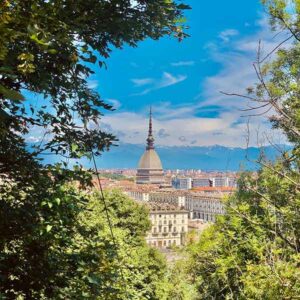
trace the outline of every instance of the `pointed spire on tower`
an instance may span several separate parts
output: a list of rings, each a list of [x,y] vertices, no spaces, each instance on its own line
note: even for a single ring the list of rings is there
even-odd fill
[[[148,132],[147,145],[146,149],[148,150],[150,149],[154,149],[154,138],[152,132],[152,108],[150,105],[149,121],[149,128]]]

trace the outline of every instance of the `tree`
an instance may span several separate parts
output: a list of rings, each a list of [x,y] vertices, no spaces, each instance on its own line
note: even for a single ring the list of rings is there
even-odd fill
[[[270,14],[271,23],[274,29],[284,30],[288,37],[264,58],[259,53],[255,68],[258,78],[258,82],[255,88],[248,89],[248,95],[241,95],[257,104],[252,110],[264,110],[274,112],[270,119],[275,128],[280,128],[285,134],[292,147],[292,151],[282,151],[282,155],[275,163],[260,159],[261,169],[256,176],[250,173],[244,173],[239,182],[239,188],[237,192],[226,200],[226,215],[218,219],[216,223],[206,231],[199,242],[191,248],[191,267],[193,271],[194,282],[202,299],[295,299],[299,297],[300,289],[300,275],[299,271],[300,255],[300,225],[299,221],[300,201],[300,136],[299,59],[299,38],[300,30],[299,21],[300,5],[299,1],[269,0],[264,2]],[[285,42],[293,40],[293,45],[282,49]]]
[[[0,290],[1,299],[14,299],[20,297],[29,299],[157,299],[160,292],[159,283],[164,278],[166,270],[165,262],[155,250],[148,247],[145,242],[145,236],[150,226],[147,209],[117,191],[108,192],[105,196],[108,204],[109,214],[113,225],[114,241],[104,213],[104,204],[100,201],[99,192],[81,191],[72,184],[63,181],[61,177],[51,181],[47,177],[39,181],[39,187],[27,189],[16,185],[6,185],[1,190],[0,196],[7,195],[7,190],[11,190],[11,196],[1,208],[1,229]],[[39,203],[35,203],[36,199],[44,199]],[[18,209],[11,210],[12,206]]]
[[[84,192],[90,186],[91,174],[79,168],[70,171],[64,164],[43,166],[37,157],[42,152],[50,152],[73,158],[79,158],[92,152],[97,156],[117,140],[112,134],[102,131],[98,124],[103,111],[112,109],[97,93],[88,87],[88,78],[93,72],[93,65],[106,66],[105,62],[113,48],[121,48],[126,44],[134,47],[141,41],[147,38],[158,39],[165,35],[173,35],[180,40],[185,37],[182,15],[187,6],[171,0],[146,1],[114,0],[110,1],[102,0],[3,0],[0,5],[0,298],[19,299],[158,299],[157,280],[163,276],[164,262],[154,250],[147,248],[143,241],[145,231],[148,227],[146,211],[120,195],[107,196],[114,209],[110,214],[115,226],[116,242],[112,240],[98,195]],[[24,137],[34,127],[45,129],[45,135],[34,151],[28,152]],[[69,185],[77,181],[82,191]],[[32,101],[33,95],[37,95],[37,101]],[[121,285],[124,276],[125,282]]]
[[[197,292],[195,286],[191,284],[190,275],[186,262],[186,256],[172,265],[169,266],[167,275],[164,281],[161,281],[160,285],[164,292],[160,298],[160,300],[192,300],[197,299]]]
[[[38,151],[47,150],[70,157],[79,157],[93,149],[97,155],[116,141],[114,136],[101,130],[97,125],[103,110],[113,109],[110,105],[104,103],[98,94],[88,87],[87,80],[93,72],[92,65],[98,63],[100,67],[105,66],[103,59],[108,58],[113,48],[122,48],[125,43],[136,48],[138,42],[147,38],[158,39],[165,35],[173,35],[180,39],[185,37],[182,14],[189,7],[171,0],[145,1],[116,0],[112,1],[98,0],[48,0],[5,0],[0,3],[0,73],[0,126],[2,135],[8,130],[24,134],[33,126],[46,129],[47,138],[45,144],[39,145]],[[32,101],[32,92],[41,96],[38,101]]]

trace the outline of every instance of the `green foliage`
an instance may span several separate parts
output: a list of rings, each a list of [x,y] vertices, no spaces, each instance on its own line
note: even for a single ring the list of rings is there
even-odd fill
[[[186,263],[186,258],[178,261],[173,265],[169,266],[169,268],[166,279],[160,283],[161,288],[164,292],[160,298],[160,300],[192,300],[197,299],[197,292],[194,285],[191,282],[190,273]]]
[[[299,262],[300,225],[298,215],[300,207],[300,192],[290,180],[283,177],[269,168],[264,168],[256,178],[247,173],[241,180],[239,191],[229,199],[226,205],[227,209],[226,215],[220,219],[202,235],[200,241],[191,248],[192,257],[191,262],[198,290],[203,299],[215,298],[220,299],[292,299],[298,295],[300,290],[299,272],[298,268]],[[277,162],[275,170],[282,170],[282,162]],[[299,176],[293,180],[299,180]]]
[[[88,77],[94,73],[93,69],[95,64],[105,65],[104,59],[108,58],[113,48],[121,48],[126,44],[136,47],[139,42],[147,38],[158,39],[165,35],[173,35],[180,40],[186,36],[182,22],[183,12],[188,6],[171,1],[149,1],[139,0],[135,6],[128,0],[105,1],[87,0],[70,1],[10,0],[5,0],[0,2],[0,112],[5,112],[11,117],[9,121],[0,123],[2,130],[13,130],[20,133],[27,133],[32,125],[47,129],[47,137],[44,144],[39,145],[39,151],[47,149],[53,152],[74,158],[80,157],[94,148],[96,155],[107,148],[116,140],[114,136],[101,130],[98,125],[103,110],[112,110],[111,106],[103,102],[100,95],[88,87]],[[35,93],[42,96],[33,107],[31,97]],[[77,145],[76,150],[72,149],[73,144]],[[32,92],[25,94],[24,90]]]
[[[0,248],[1,255],[0,262],[0,293],[1,299],[14,299],[21,296],[28,299],[158,299],[158,282],[164,277],[165,267],[164,261],[157,252],[146,245],[144,238],[149,226],[148,210],[116,191],[109,192],[105,196],[113,226],[113,231],[116,243],[113,242],[104,209],[104,205],[98,192],[79,191],[73,184],[66,183],[63,179],[63,174],[57,174],[51,169],[51,178],[44,171],[36,184],[27,187],[22,184],[8,181],[1,185],[0,196],[1,219],[0,228],[1,235]]]
[[[100,173],[99,176],[102,177],[115,180],[130,180],[132,179],[125,176],[126,175],[118,174],[104,173]]]
[[[52,0],[2,0],[0,4],[0,299],[159,299],[158,281],[164,277],[165,263],[157,252],[147,247],[144,241],[145,232],[149,227],[147,211],[115,191],[106,195],[114,229],[116,244],[112,240],[103,205],[97,193],[88,192],[92,175],[76,166],[74,170],[67,169],[67,165],[42,166],[37,158],[40,153],[46,150],[70,158],[89,157],[91,150],[97,155],[109,148],[116,139],[113,135],[100,129],[99,122],[104,110],[112,110],[111,106],[105,103],[98,93],[89,88],[88,80],[96,64],[103,67],[113,48],[121,48],[126,44],[133,47],[146,38],[158,39],[165,35],[172,35],[180,40],[184,38],[183,11],[189,7],[183,4],[165,0],[153,1],[138,0],[134,6],[130,0],[66,0],[62,1]],[[27,152],[23,137],[33,128],[45,129],[45,135],[33,153]],[[78,183],[78,188],[72,186],[73,181]],[[39,100],[32,101],[33,94]]]
[[[293,148],[290,152],[282,152],[282,157],[273,163],[260,159],[261,169],[258,174],[244,173],[240,179],[238,191],[226,201],[226,215],[218,219],[201,237],[199,242],[191,246],[190,251],[191,256],[189,264],[193,274],[193,282],[197,287],[199,299],[298,299],[300,292],[300,275],[299,271],[300,257],[300,224],[299,220],[300,202],[300,121],[299,72],[299,34],[300,30],[299,21],[300,1],[270,0],[263,1],[269,11],[274,28],[279,26],[288,32],[294,40],[293,46],[287,49],[282,49],[276,52],[275,58],[267,63],[257,62],[258,83],[255,88],[248,89],[248,93],[255,102],[274,109],[275,113],[270,119],[274,127],[282,129],[291,143]]]
[[[113,241],[101,198],[99,193],[87,188],[91,178],[90,174],[78,168],[74,170],[63,169],[61,165],[42,168],[34,158],[24,150],[24,146],[20,137],[5,135],[6,139],[1,139],[0,158],[5,159],[13,168],[9,167],[6,173],[2,173],[0,189],[0,299],[72,299],[160,299],[161,289],[159,282],[164,279],[167,268],[163,259],[156,251],[145,245],[145,235],[150,226],[148,213],[146,209],[117,191],[110,192],[105,195],[115,238],[115,244]],[[6,156],[8,149],[10,154]]]

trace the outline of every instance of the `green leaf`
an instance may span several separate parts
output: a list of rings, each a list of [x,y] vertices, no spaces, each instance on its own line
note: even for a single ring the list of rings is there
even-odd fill
[[[35,42],[40,45],[47,46],[49,45],[49,43],[43,40],[38,38],[37,34],[32,34],[30,37],[30,39],[34,41]]]
[[[23,101],[25,99],[22,94],[16,91],[9,89],[8,89],[5,87],[1,85],[0,86],[0,93],[3,94],[4,97],[11,100],[16,101]]]
[[[88,276],[87,275],[88,282],[92,284],[98,285],[99,283],[97,279],[93,276],[94,277]]]
[[[78,150],[78,145],[74,143],[72,143],[71,146],[71,152],[76,152],[77,148]]]
[[[10,118],[9,114],[7,114],[4,110],[0,109],[0,119],[1,121],[5,121],[9,119]]]
[[[46,51],[50,54],[56,54],[59,52],[55,49],[50,49]]]
[[[51,225],[47,225],[46,227],[46,231],[49,232],[50,232],[53,226]]]

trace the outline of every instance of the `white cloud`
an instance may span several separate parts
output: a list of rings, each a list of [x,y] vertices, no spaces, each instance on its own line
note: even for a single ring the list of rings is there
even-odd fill
[[[274,39],[274,34],[268,28],[268,23],[264,17],[257,23],[258,31],[252,35],[244,37],[238,36],[238,32],[230,31],[225,31],[219,35],[227,44],[229,50],[220,49],[218,44],[211,42],[208,47],[209,58],[222,66],[220,71],[215,75],[207,77],[201,84],[201,92],[192,103],[183,100],[181,105],[174,106],[169,102],[158,103],[154,110],[154,118],[153,123],[157,145],[168,146],[175,146],[190,145],[197,146],[218,144],[231,147],[246,147],[247,118],[242,117],[241,109],[247,108],[248,103],[244,100],[236,97],[230,97],[223,95],[220,91],[232,93],[243,93],[247,87],[253,85],[257,80],[252,64],[255,59],[259,40],[262,40],[263,49],[266,54],[277,45],[279,36]],[[148,109],[142,112],[115,112],[104,116],[101,120],[103,127],[115,132],[122,142],[144,144],[147,135],[148,119]],[[185,80],[187,76],[163,72],[159,78],[135,78],[131,80],[139,93],[134,95],[142,95],[158,89],[174,85]],[[257,146],[257,129],[263,139],[264,134],[274,134],[265,116],[249,119],[250,133],[250,145]],[[120,102],[115,99],[106,99],[117,108],[120,107]],[[213,113],[214,117],[200,117],[199,112],[205,116],[205,112]],[[235,40],[229,40],[233,35],[237,36]],[[89,83],[96,85],[97,81]],[[31,139],[36,138],[32,135]]]
[[[238,31],[234,29],[227,29],[223,31],[219,34],[219,36],[224,42],[228,42],[230,41],[230,37],[231,37],[235,36],[239,34],[239,31]]]
[[[195,65],[195,61],[191,61],[192,60],[188,61],[180,61],[171,63],[171,66],[177,67],[186,66],[191,66]]]
[[[96,89],[98,87],[99,83],[97,80],[90,80],[87,82],[88,88],[92,89]]]
[[[119,100],[115,99],[106,99],[113,107],[115,109],[119,109],[121,106],[121,104]]]
[[[248,123],[248,118],[241,116],[246,114],[240,110],[248,107],[249,103],[241,98],[224,96],[220,91],[232,93],[244,93],[246,88],[257,82],[256,74],[253,68],[253,61],[255,61],[258,42],[261,38],[265,55],[277,45],[279,37],[274,38],[274,32],[269,31],[267,20],[263,18],[256,24],[258,28],[257,32],[249,36],[240,37],[234,40],[228,39],[228,50],[220,49],[219,45],[211,42],[208,50],[211,59],[219,63],[222,67],[218,73],[205,79],[201,84],[201,92],[192,103],[182,102],[181,106],[173,106],[168,102],[159,103],[154,109],[154,125],[156,144],[166,146],[174,146],[191,145],[195,146],[219,144],[231,147],[246,147],[247,124],[249,124],[250,134],[250,145],[257,146],[259,139],[265,139],[264,135],[278,135],[282,142],[286,142],[279,133],[271,130],[267,116],[251,117]],[[124,112],[116,114],[112,114],[103,118],[103,122],[111,124],[113,131],[125,133],[119,140],[129,143],[145,143],[147,133],[148,119],[147,112],[135,113]],[[176,76],[165,72],[160,79],[153,79],[153,83],[141,93],[145,94],[155,89],[175,84],[186,79],[183,75]],[[237,35],[237,32],[228,32],[222,35],[225,41],[227,36]],[[212,113],[213,117],[199,117],[199,113],[205,116],[205,112]],[[168,135],[160,134],[162,130]],[[258,130],[260,134],[256,135]]]
[[[171,73],[164,72],[162,77],[160,81],[157,85],[157,88],[161,88],[173,85],[185,80],[188,77],[184,75],[173,76]]]
[[[145,85],[149,85],[151,86],[147,88],[140,92],[133,94],[137,96],[140,95],[144,95],[149,93],[149,92],[163,88],[174,85],[185,80],[188,77],[185,75],[171,75],[173,74],[167,72],[163,72],[162,76],[158,79],[150,78],[132,79],[133,84],[134,83],[136,87],[140,87]]]
[[[142,78],[138,79],[131,79],[131,80],[134,84],[135,87],[138,87],[147,85],[151,84],[154,80],[151,78]]]
[[[261,57],[263,57],[272,51],[285,36],[281,35],[275,35],[274,32],[270,31],[267,18],[263,17],[257,22],[258,31],[252,35],[240,38],[238,40],[229,42],[229,50],[224,52],[224,49],[220,49],[216,43],[210,43],[209,50],[209,54],[212,60],[222,65],[221,71],[215,75],[206,78],[201,87],[202,92],[195,98],[200,99],[205,99],[202,103],[203,106],[210,105],[217,105],[227,110],[236,111],[240,109],[246,108],[247,104],[245,101],[236,97],[229,97],[221,94],[220,92],[237,93],[244,94],[247,87],[252,86],[257,82],[257,77],[253,65],[257,58],[257,52],[259,44],[259,40],[261,40]],[[289,44],[285,44],[284,47],[289,47]]]
[[[236,123],[237,114],[228,113],[224,113],[216,118],[202,118],[194,116],[187,116],[184,112],[182,117],[178,116],[175,118],[159,118],[163,115],[154,110],[153,126],[156,145],[165,146],[185,146],[189,145],[198,146],[219,144],[230,147],[245,147],[246,143],[246,129],[243,123]],[[145,144],[148,127],[148,115],[143,113],[121,112],[104,116],[102,120],[103,124],[110,124],[111,128],[119,137],[122,142],[136,144]],[[253,145],[256,145],[256,131],[254,130],[261,122],[251,122]],[[265,128],[261,128],[261,132],[266,132]],[[170,108],[170,110],[177,110],[177,108]],[[162,131],[168,134],[160,134]]]
[[[229,93],[246,94],[246,88],[255,84],[258,80],[252,63],[257,59],[257,51],[259,44],[259,40],[261,40],[261,58],[270,53],[285,37],[283,32],[281,35],[275,35],[275,33],[270,31],[268,21],[264,16],[256,24],[258,27],[258,31],[250,36],[242,37],[234,41],[228,41],[229,50],[224,52],[224,49],[219,48],[217,44],[212,43],[209,49],[211,58],[222,65],[221,71],[213,76],[207,77],[201,85],[202,92],[195,98],[201,100],[199,108],[213,105],[219,107],[219,111],[222,118],[227,120],[231,120],[231,127],[227,129],[229,134],[234,132],[238,141],[242,134],[242,130],[246,131],[248,117],[245,117],[248,113],[240,111],[256,104],[245,101],[242,97],[227,96],[220,93],[221,91]],[[251,117],[249,121],[252,137],[250,143],[255,146],[257,142],[256,132],[259,128],[260,133],[271,134],[270,125],[268,118],[273,111],[271,111],[267,114],[262,116]],[[251,111],[250,114],[261,113],[266,109],[261,109],[256,111]],[[291,44],[285,44],[284,47],[289,47]],[[237,128],[241,131],[236,131]]]

